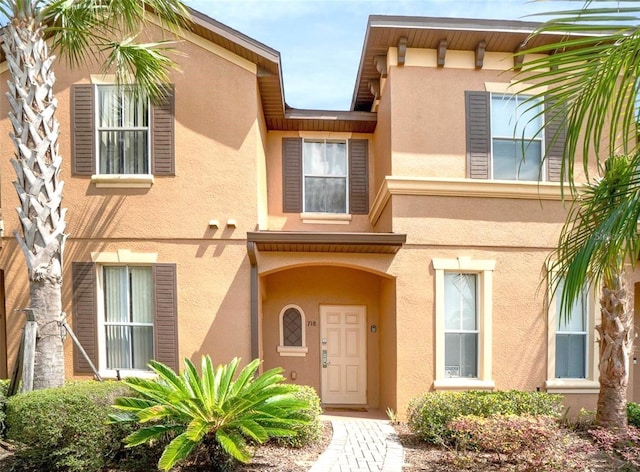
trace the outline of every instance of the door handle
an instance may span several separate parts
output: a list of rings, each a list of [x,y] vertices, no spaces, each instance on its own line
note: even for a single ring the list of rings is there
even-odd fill
[[[328,364],[329,364],[327,351],[328,350],[324,349],[322,351],[322,366],[323,368],[327,368]]]

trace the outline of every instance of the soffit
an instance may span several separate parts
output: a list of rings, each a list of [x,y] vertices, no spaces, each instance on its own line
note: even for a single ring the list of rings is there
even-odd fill
[[[406,241],[406,234],[386,233],[300,232],[260,231],[260,232],[247,232],[247,240],[255,244],[259,251],[268,252],[314,252],[396,254]]]
[[[530,36],[540,24],[532,22],[420,17],[390,16],[373,15],[369,17],[351,108],[353,111],[370,110],[374,99],[368,81],[377,79],[381,76],[374,63],[374,57],[381,55],[386,55],[389,48],[398,46],[401,38],[406,38],[406,48],[437,49],[440,41],[447,40],[447,50],[474,51],[481,40],[486,42],[485,52],[513,53],[527,40],[527,48],[550,44],[559,40],[562,33]]]

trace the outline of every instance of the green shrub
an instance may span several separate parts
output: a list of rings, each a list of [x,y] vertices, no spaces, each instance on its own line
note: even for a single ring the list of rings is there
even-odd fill
[[[631,402],[627,403],[627,408],[628,424],[640,429],[640,404]]]
[[[299,416],[304,422],[293,427],[295,435],[276,438],[276,443],[283,446],[301,448],[319,440],[322,434],[323,427],[320,418],[322,411],[320,399],[315,389],[312,387],[300,385],[295,385],[294,396],[298,399],[305,402],[307,406],[298,411]]]
[[[16,442],[16,467],[20,470],[76,471],[95,471],[99,469],[122,448],[121,438],[132,431],[108,425],[108,416],[112,411],[112,404],[116,397],[124,395],[129,391],[125,384],[113,382],[76,382],[60,388],[42,390],[21,394],[7,398],[6,411],[7,438]]]
[[[207,462],[210,470],[229,470],[230,464],[229,457],[246,464],[251,458],[250,444],[261,444],[273,437],[296,435],[295,426],[307,423],[300,416],[300,411],[307,409],[308,403],[294,396],[295,386],[283,384],[282,369],[272,369],[256,376],[260,362],[256,358],[236,375],[240,361],[236,358],[226,365],[220,365],[214,370],[209,356],[202,356],[201,376],[191,361],[185,358],[185,369],[180,376],[163,364],[152,360],[149,365],[159,378],[152,380],[129,378],[125,383],[139,394],[139,398],[125,397],[116,399],[116,406],[121,412],[111,415],[112,422],[141,422],[141,428],[124,439],[129,447],[151,443],[169,434],[173,436],[158,462],[158,467],[167,471],[176,464],[194,454]]]
[[[6,428],[5,424],[6,416],[5,412],[6,406],[6,395],[9,385],[10,381],[7,379],[1,379],[0,382],[0,437],[4,437],[6,432]]]
[[[491,392],[475,391],[466,392],[430,392],[411,401],[408,408],[408,424],[412,431],[422,439],[428,442],[436,444],[445,444],[451,440],[451,430],[447,427],[450,421],[461,416],[472,415],[482,417],[488,417],[492,415],[516,415],[547,416],[558,417],[561,410],[561,396],[549,394],[542,392],[504,391]]]

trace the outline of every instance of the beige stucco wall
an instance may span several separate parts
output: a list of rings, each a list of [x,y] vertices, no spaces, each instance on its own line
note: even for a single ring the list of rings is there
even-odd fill
[[[249,268],[245,240],[247,231],[255,230],[261,218],[266,221],[265,125],[258,119],[261,113],[254,65],[227,52],[223,58],[205,43],[199,45],[183,40],[177,46],[185,57],[179,57],[182,71],[171,73],[176,95],[175,126],[176,176],[156,177],[151,189],[112,189],[96,188],[89,178],[70,175],[70,84],[90,81],[90,75],[100,71],[91,69],[68,71],[63,65],[56,68],[57,81],[55,90],[59,105],[57,116],[61,124],[60,151],[64,159],[61,177],[65,182],[64,206],[68,208],[68,239],[65,259],[63,308],[71,319],[71,262],[90,261],[92,252],[126,249],[136,252],[158,253],[158,262],[177,263],[179,355],[195,358],[204,353],[212,354],[215,362],[224,362],[235,356],[250,357],[250,291]],[[8,275],[6,290],[9,319],[8,333],[9,361],[13,366],[23,319],[14,309],[26,306],[28,289],[23,259],[11,235],[17,228],[17,219],[14,211],[4,211],[5,231],[0,259],[0,266]],[[11,183],[13,172],[5,155],[0,163],[1,207],[11,210],[18,203]],[[12,148],[8,140],[7,102],[0,100],[0,147],[7,155]],[[66,341],[67,375],[72,375],[71,344],[71,340]],[[209,227],[209,219],[218,219],[222,225],[219,229]],[[5,92],[7,72],[0,79],[0,91]],[[226,228],[227,219],[236,219],[236,228]]]

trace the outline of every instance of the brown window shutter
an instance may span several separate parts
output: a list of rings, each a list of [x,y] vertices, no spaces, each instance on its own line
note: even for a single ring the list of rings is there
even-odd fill
[[[349,192],[350,214],[368,214],[369,206],[368,173],[368,140],[362,139],[354,139],[349,141]]]
[[[97,312],[96,267],[94,263],[86,262],[72,262],[73,292],[73,329],[80,343],[96,367],[98,358],[97,333]],[[89,363],[74,345],[74,367],[76,373],[93,373]]]
[[[151,106],[151,118],[152,134],[151,138],[152,160],[152,174],[160,176],[170,176],[175,175],[174,111],[175,107],[175,93],[173,85],[167,85],[164,100],[160,103]]]
[[[545,153],[547,180],[557,182],[561,181],[562,173],[562,161],[564,150],[566,135],[566,127],[565,114],[563,109],[553,108],[554,102],[548,102],[546,105],[547,109],[545,112]]]
[[[491,139],[490,114],[490,95],[488,92],[466,91],[465,96],[466,120],[467,164],[467,177],[474,179],[489,179]]]
[[[94,110],[94,86],[91,84],[74,84],[71,89],[72,113],[71,119],[72,127],[72,175],[93,175],[95,172],[95,134],[94,119],[95,115]]]
[[[302,213],[302,138],[283,138],[283,147],[282,151],[283,159],[283,213]]]
[[[176,264],[153,264],[154,295],[154,330],[155,360],[159,361],[177,371],[179,369],[178,350],[177,315],[177,287]]]

